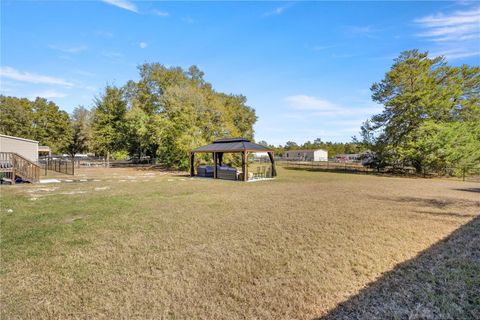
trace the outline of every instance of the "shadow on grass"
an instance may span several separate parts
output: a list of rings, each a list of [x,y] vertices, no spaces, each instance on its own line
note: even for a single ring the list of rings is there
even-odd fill
[[[473,214],[466,214],[455,212],[438,212],[432,211],[418,210],[413,211],[420,214],[436,216],[441,217],[445,217],[464,218],[473,217],[477,215]]]
[[[424,251],[414,258],[398,265],[391,271],[384,274],[377,280],[369,284],[356,295],[340,304],[326,315],[317,319],[453,319],[480,319],[480,217],[477,217],[455,231],[449,236]]]
[[[393,198],[391,197],[371,196],[372,200],[373,199],[384,201],[394,201],[394,202],[415,204],[424,207],[440,209],[443,209],[451,207],[476,207],[480,208],[480,201],[471,200],[463,199],[450,199],[446,198],[444,199],[432,198],[410,197],[397,197]]]
[[[287,170],[297,170],[315,172],[332,172],[336,173],[357,174],[364,174],[385,177],[410,178],[411,179],[424,179],[447,178],[454,181],[473,182],[480,182],[478,176],[468,176],[463,178],[456,176],[445,176],[434,174],[423,174],[412,172],[408,172],[392,170],[380,171],[363,167],[357,168],[349,167],[345,168],[339,167],[330,167],[332,168],[320,167],[316,168],[307,166],[290,167],[285,165],[280,164],[277,166],[281,167],[280,166]],[[480,188],[468,188],[464,189],[454,189],[459,190],[476,192],[480,192]]]
[[[460,191],[471,192],[476,193],[480,193],[480,188],[461,188],[457,189],[453,189],[453,190]]]
[[[367,170],[362,168],[361,169],[347,168],[346,169],[342,168],[322,168],[296,167],[292,167],[282,166],[286,170],[292,170],[314,172],[325,172],[338,173],[367,175],[371,175],[385,177],[399,177],[417,179],[427,179],[433,177],[428,176],[424,177],[420,175],[402,173],[388,172],[380,172],[371,170]]]
[[[335,173],[356,174],[361,174],[366,175],[364,174],[373,175],[377,175],[377,173],[373,172],[368,172],[352,169],[349,170],[332,168],[326,169],[328,168],[312,168],[292,167],[282,167],[286,170],[300,171],[315,172],[326,172]]]

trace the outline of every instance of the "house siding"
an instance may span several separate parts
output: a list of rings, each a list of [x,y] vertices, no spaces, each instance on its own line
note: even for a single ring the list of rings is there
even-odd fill
[[[25,139],[17,137],[8,136],[4,135],[0,135],[0,152],[12,152],[16,153],[33,162],[38,163],[38,142],[33,140]]]

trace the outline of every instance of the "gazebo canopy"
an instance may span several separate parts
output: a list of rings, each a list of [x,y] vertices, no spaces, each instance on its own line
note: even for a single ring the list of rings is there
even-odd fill
[[[210,144],[192,150],[192,153],[209,152],[242,152],[246,151],[251,152],[272,152],[273,150],[261,145],[254,143],[249,140],[245,138],[226,138],[217,140]]]

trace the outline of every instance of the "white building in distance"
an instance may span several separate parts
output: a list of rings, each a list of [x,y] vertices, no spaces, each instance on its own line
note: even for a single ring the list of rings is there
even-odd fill
[[[289,150],[284,152],[283,158],[284,160],[305,161],[328,161],[328,151],[321,149],[313,149],[311,150]]]

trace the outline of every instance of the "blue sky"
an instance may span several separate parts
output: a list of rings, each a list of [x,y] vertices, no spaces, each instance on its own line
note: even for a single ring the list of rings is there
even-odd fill
[[[70,112],[77,105],[91,107],[93,99],[107,84],[124,85],[128,79],[138,79],[137,65],[147,62],[158,62],[168,66],[187,67],[194,64],[205,72],[205,78],[219,91],[245,95],[258,116],[255,139],[277,144],[292,140],[302,143],[319,137],[323,140],[347,141],[358,132],[362,121],[382,109],[371,101],[369,88],[372,83],[381,79],[401,51],[416,48],[428,51],[435,55],[444,54],[451,64],[480,65],[480,3],[471,1],[439,2],[141,2],[122,0],[94,1],[18,1],[2,0],[1,5],[1,94],[32,98],[42,96],[54,101],[63,109]]]

